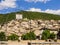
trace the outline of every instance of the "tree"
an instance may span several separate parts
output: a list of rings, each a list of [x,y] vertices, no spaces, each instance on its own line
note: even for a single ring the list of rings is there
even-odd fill
[[[51,33],[49,38],[51,39],[55,39],[55,34],[53,33]]]
[[[27,33],[21,36],[23,40],[35,40],[36,38],[36,34],[35,36],[34,32],[30,32],[28,33]]]
[[[15,34],[10,34],[12,35],[8,36],[8,40],[14,40],[12,41],[17,40],[19,39],[19,36]]]
[[[5,32],[0,32],[0,41],[6,41],[6,37]]]
[[[44,30],[42,34],[42,38],[41,39],[45,40],[49,39],[50,35],[50,31],[48,30]]]

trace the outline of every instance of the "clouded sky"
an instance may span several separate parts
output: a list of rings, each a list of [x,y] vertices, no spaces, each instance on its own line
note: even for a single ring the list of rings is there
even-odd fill
[[[32,11],[39,12],[43,12],[56,14],[60,14],[60,0],[0,0],[0,13],[7,13],[21,10]]]

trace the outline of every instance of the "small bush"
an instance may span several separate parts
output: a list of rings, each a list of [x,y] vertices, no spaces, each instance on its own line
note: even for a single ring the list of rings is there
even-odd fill
[[[12,35],[8,36],[8,40],[12,40],[12,41],[20,39],[19,38],[19,36],[15,34],[10,34]]]
[[[55,39],[55,34],[53,33],[51,33],[49,38],[51,39]]]
[[[48,30],[44,30],[42,34],[42,38],[40,38],[44,40],[51,39],[55,39],[55,35],[56,36],[54,33],[50,33],[50,31]]]
[[[42,34],[42,38],[40,39],[45,40],[49,39],[50,35],[50,31],[48,30],[44,30]]]
[[[21,36],[23,40],[35,40],[36,39],[36,35],[32,32],[28,32],[30,33],[27,33]]]
[[[6,37],[5,32],[0,32],[0,41],[6,41]]]

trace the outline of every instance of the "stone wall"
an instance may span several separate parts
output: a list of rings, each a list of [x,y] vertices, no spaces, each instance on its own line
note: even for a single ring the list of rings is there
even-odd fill
[[[21,40],[20,42],[16,41],[9,41],[8,40],[7,45],[28,45],[28,42],[35,43],[51,43],[49,42],[45,42],[45,40],[30,40],[32,41],[28,40]],[[60,43],[60,40],[57,40],[57,42],[50,42],[53,43]]]

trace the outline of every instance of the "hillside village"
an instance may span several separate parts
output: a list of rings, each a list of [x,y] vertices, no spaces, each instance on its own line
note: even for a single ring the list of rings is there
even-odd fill
[[[30,19],[32,20],[30,20],[26,18],[23,19],[23,15],[22,17],[21,14],[18,14],[17,13],[16,18],[15,20],[8,21],[8,23],[4,23],[3,25],[0,25],[0,32],[5,32],[7,36],[8,36],[14,33],[15,34],[19,35],[17,36],[22,36],[22,34],[25,34],[31,32],[29,31],[34,31],[35,35],[40,37],[41,39],[41,35],[44,30],[50,30],[51,33],[55,32],[53,33],[56,34],[57,34],[58,31],[60,31],[60,20],[41,20],[43,19],[35,20]],[[20,15],[20,19],[19,16]]]
[[[0,0],[0,45],[60,45],[60,0]]]

